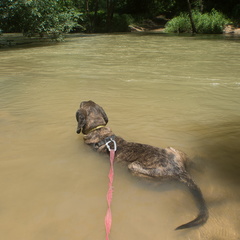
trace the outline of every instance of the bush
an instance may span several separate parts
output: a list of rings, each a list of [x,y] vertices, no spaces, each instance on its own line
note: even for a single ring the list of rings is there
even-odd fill
[[[194,13],[194,21],[196,22],[196,26],[198,33],[222,33],[225,25],[229,22],[227,18],[221,13],[214,9],[209,13],[201,14],[198,12]]]
[[[214,9],[209,13],[205,13],[203,14],[197,11],[193,11],[193,18],[197,32],[197,33],[218,34],[223,32],[224,26],[230,21],[222,14]],[[181,13],[180,16],[174,18],[167,23],[165,31],[168,32],[173,32],[177,33],[190,32],[192,31],[190,22],[189,17],[187,13]]]
[[[112,27],[111,27],[114,32],[125,32],[129,31],[129,25],[131,25],[132,24],[134,20],[132,16],[128,14],[121,14],[123,15],[118,14],[114,14],[113,17],[112,23]]]
[[[184,13],[181,13],[180,15],[176,17],[169,21],[166,25],[165,32],[182,33],[187,32],[191,32],[191,25],[188,14]]]

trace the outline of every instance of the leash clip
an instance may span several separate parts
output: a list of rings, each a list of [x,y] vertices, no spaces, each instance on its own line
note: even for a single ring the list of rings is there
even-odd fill
[[[116,141],[111,138],[110,137],[110,141],[106,142],[106,144],[105,144],[110,152],[112,150],[114,151],[118,150],[117,149],[117,146]],[[111,149],[110,145],[109,145],[112,141],[114,145],[113,148],[113,149]]]

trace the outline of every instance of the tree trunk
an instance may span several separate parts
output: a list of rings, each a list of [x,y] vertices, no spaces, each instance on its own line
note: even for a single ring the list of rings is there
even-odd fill
[[[89,10],[89,0],[86,0],[85,3],[86,11],[88,14]]]
[[[191,6],[190,0],[187,0],[188,8],[189,12],[189,16],[191,24],[192,29],[192,33],[197,33],[197,31],[193,20]]]
[[[88,23],[87,29],[86,29],[88,33],[92,33],[93,31],[93,20],[90,13],[91,11],[91,9],[89,7],[89,0],[85,0],[85,11]]]
[[[97,18],[99,7],[99,0],[95,0],[95,4],[94,15],[94,21],[93,19],[94,25],[94,32],[96,30],[97,22]]]
[[[107,32],[110,32],[111,30],[112,21],[113,17],[114,9],[114,0],[107,0],[107,19],[106,26]]]
[[[203,0],[199,0],[200,8],[201,13],[203,13],[203,7],[204,9]]]

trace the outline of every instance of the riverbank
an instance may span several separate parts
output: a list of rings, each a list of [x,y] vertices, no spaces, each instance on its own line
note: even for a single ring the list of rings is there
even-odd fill
[[[165,33],[165,29],[164,25],[158,25],[153,23],[149,25],[139,25],[141,26],[134,25],[130,25],[129,27],[131,32],[146,32],[150,31],[161,32]],[[229,34],[240,35],[240,28],[236,28],[232,25],[228,25],[224,28],[223,33],[224,34]]]
[[[1,35],[0,36],[0,48],[17,46],[33,44],[45,43],[49,43],[50,44],[54,42],[55,41],[51,38],[47,36],[41,37],[37,35],[38,36],[29,37],[25,36],[24,37],[22,33],[5,33]]]
[[[37,44],[43,44],[41,43],[48,44],[52,44],[56,42],[56,40],[54,40],[48,36],[40,37],[39,36],[29,37],[23,36],[22,33],[5,33],[1,35],[0,36],[0,48],[5,48],[24,45]],[[164,25],[159,25],[152,22],[146,22],[146,23],[141,25],[141,26],[134,25],[130,25],[129,27],[129,31],[132,32],[157,32],[164,33],[165,31]],[[240,36],[240,28],[236,28],[235,29],[233,25],[227,25],[224,30],[223,33],[224,34],[236,36]],[[67,34],[70,35],[72,34]]]
[[[227,25],[224,30],[224,33],[227,34],[233,34],[240,35],[240,28],[236,28],[232,25]]]

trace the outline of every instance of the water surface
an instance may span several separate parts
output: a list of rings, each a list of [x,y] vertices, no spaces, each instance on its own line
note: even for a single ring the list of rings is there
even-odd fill
[[[191,173],[203,192],[210,212],[210,219],[203,227],[174,232],[174,228],[194,218],[198,213],[192,197],[184,187],[178,184],[166,183],[159,185],[142,181],[131,176],[123,165],[115,165],[114,194],[112,209],[113,219],[111,238],[116,240],[129,239],[135,240],[158,239],[240,239],[239,223],[240,207],[240,149],[240,39],[221,36],[182,36],[154,34],[144,34],[86,35],[68,38],[66,42],[61,44],[8,49],[0,51],[0,142],[1,146],[0,173],[1,196],[0,201],[0,231],[3,239],[12,240],[44,240],[81,239],[88,240],[105,238],[104,219],[106,208],[105,196],[107,191],[109,166],[108,159],[93,152],[83,144],[82,137],[76,134],[75,112],[81,101],[92,99],[102,106],[108,114],[110,126],[116,134],[130,141],[140,142],[162,147],[172,146],[185,152],[193,159]]]

